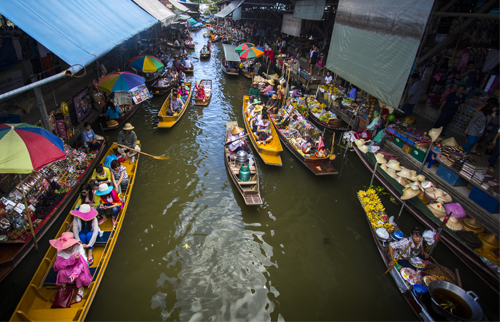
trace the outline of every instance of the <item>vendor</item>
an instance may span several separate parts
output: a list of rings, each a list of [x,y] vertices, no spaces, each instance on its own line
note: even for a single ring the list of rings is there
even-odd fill
[[[266,105],[266,109],[268,113],[275,114],[278,112],[278,108],[279,102],[277,94],[273,94],[271,98],[272,99],[269,99]]]
[[[228,142],[235,141],[231,143],[230,143],[228,147],[230,151],[234,152],[235,153],[241,150],[246,151],[244,152],[250,153],[250,150],[246,144],[244,139],[239,139],[245,136],[244,131],[243,129],[237,126],[235,126],[231,131],[231,135],[228,141]]]
[[[262,94],[267,95],[268,95],[269,92],[274,90],[274,79],[273,81],[272,79],[268,81],[268,85],[262,90],[261,91]]]
[[[355,85],[351,84],[350,87],[351,89],[349,95],[346,97],[350,98],[355,99],[357,98],[357,87]]]
[[[88,153],[92,150],[97,150],[100,148],[101,144],[102,143],[98,142],[95,134],[91,127],[91,126],[89,122],[85,122],[84,125],[84,130],[82,133],[82,141],[83,145],[86,149],[87,154]]]
[[[333,78],[330,71],[327,71],[327,76],[325,78],[325,83],[326,85],[330,85],[332,82]]]
[[[107,109],[105,113],[109,120],[117,119],[120,118],[122,111],[118,108],[115,105],[112,101],[108,101],[107,105]]]
[[[254,82],[249,90],[249,94],[254,96],[260,99],[261,98],[260,91],[258,88],[258,84],[255,82]]]
[[[417,227],[412,229],[411,236],[407,238],[404,238],[399,241],[391,242],[389,245],[389,253],[391,258],[391,262],[389,264],[390,267],[394,266],[396,258],[400,259],[396,262],[400,265],[404,267],[413,267],[409,261],[411,258],[418,257],[424,260],[430,257],[425,251],[423,245],[423,238],[419,228]],[[400,256],[403,252],[403,254],[400,258]]]
[[[125,148],[118,146],[117,151],[121,157],[125,159],[131,158],[137,154],[137,151],[140,151],[140,147],[137,144],[137,136],[133,130],[134,128],[131,123],[126,123],[122,131],[118,135],[117,141],[119,145],[125,146]]]
[[[460,85],[456,92],[449,94],[443,101],[438,111],[439,116],[433,127],[436,128],[443,127],[442,131],[441,136],[446,136],[445,133],[446,127],[450,124],[459,108],[460,106],[460,117],[462,117],[464,110],[465,94],[463,93],[465,89],[465,85]]]

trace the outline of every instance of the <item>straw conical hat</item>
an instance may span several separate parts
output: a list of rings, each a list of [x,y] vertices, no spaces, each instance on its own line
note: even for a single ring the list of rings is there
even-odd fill
[[[465,230],[473,232],[477,234],[482,233],[484,230],[484,228],[482,224],[478,222],[475,218],[462,218],[458,220],[463,226]]]
[[[453,201],[453,198],[446,192],[441,189],[435,188],[428,188],[424,190],[426,194],[430,199],[443,202],[444,203],[449,203]]]
[[[397,171],[392,168],[388,168],[388,170],[386,171],[392,178],[397,179],[398,177],[396,173],[396,172]]]
[[[439,127],[441,128],[434,128],[430,130],[428,134],[431,139],[432,142],[435,142],[440,135],[443,129],[443,127]]]
[[[236,135],[242,132],[243,131],[245,130],[237,126],[234,126],[232,130],[231,129],[231,134],[234,135]]]
[[[424,190],[429,188],[433,188],[435,187],[434,184],[430,181],[425,180],[421,182],[421,186]]]
[[[420,189],[420,183],[418,182],[413,182],[409,184],[409,187],[414,190],[417,191],[421,190]]]
[[[458,144],[455,139],[456,138],[452,137],[442,141],[441,144],[444,146],[450,146],[454,147],[458,145]]]
[[[396,181],[402,185],[403,186],[405,186],[409,184],[409,182],[404,177],[398,176],[396,179]]]
[[[362,139],[357,139],[356,138],[355,143],[357,146],[359,148],[364,145],[365,145],[365,141]]]
[[[388,168],[391,168],[397,171],[401,171],[402,169],[399,164],[399,162],[393,159],[392,159],[386,164]]]
[[[403,195],[401,196],[401,200],[407,200],[411,199],[415,197],[419,194],[419,192],[414,190],[410,188],[405,188],[403,191]]]
[[[365,154],[369,151],[369,147],[365,145],[362,146],[358,149]]]
[[[423,190],[421,190],[418,195],[418,198],[421,199],[424,204],[427,205],[430,203],[430,199],[428,199],[428,198],[425,194]]]
[[[425,181],[426,177],[425,176],[420,174],[420,175],[417,176],[418,181],[422,182]]]
[[[459,222],[457,218],[453,217],[449,217],[449,219],[446,224],[446,228],[447,227],[452,230],[457,231],[462,230],[463,228],[463,227]],[[441,217],[440,220],[443,221],[445,217]]]
[[[382,164],[380,167],[381,169],[387,172],[388,168],[387,168],[386,164]]]
[[[414,177],[415,176],[416,177],[417,176],[417,172],[414,170],[410,170],[411,176]]]
[[[500,242],[498,238],[495,234],[491,233],[491,234],[484,233],[480,233],[478,236],[481,240],[483,244],[482,248],[487,250],[494,251],[500,248]]]
[[[411,173],[409,169],[405,168],[404,168],[399,172],[397,174],[398,176],[409,179],[411,178]]]
[[[446,216],[446,211],[444,205],[440,202],[431,202],[431,203],[427,205],[427,206],[432,213],[437,217],[442,217]]]
[[[376,156],[377,163],[382,164],[386,164],[387,162],[387,160],[385,158],[383,154],[379,153],[377,153],[376,155],[375,153],[375,158]]]

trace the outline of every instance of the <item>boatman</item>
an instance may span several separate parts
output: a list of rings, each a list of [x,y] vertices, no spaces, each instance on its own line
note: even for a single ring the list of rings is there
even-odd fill
[[[417,227],[412,229],[411,236],[407,238],[404,238],[399,241],[391,242],[389,245],[389,253],[391,258],[391,262],[389,264],[390,267],[394,266],[396,260],[399,258],[398,264],[404,267],[413,267],[409,261],[411,258],[418,257],[424,260],[430,257],[425,251],[423,245],[423,238],[419,228]]]
[[[235,141],[230,144],[229,145],[229,150],[235,153],[241,150],[246,151],[244,152],[250,153],[248,146],[246,146],[244,139],[238,139],[245,136],[244,131],[243,129],[237,126],[235,126],[231,131],[231,135],[228,142]]]
[[[118,139],[117,137],[118,144],[127,147],[127,148],[122,147],[118,147],[117,150],[120,155],[123,159],[128,159],[134,157],[141,148],[137,145],[137,136],[133,130],[134,128],[131,123],[126,123],[122,131],[118,135]],[[129,163],[133,163],[133,159],[131,159]]]

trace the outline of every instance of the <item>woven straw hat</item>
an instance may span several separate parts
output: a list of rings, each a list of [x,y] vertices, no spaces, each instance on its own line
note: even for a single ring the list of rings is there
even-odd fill
[[[423,189],[434,188],[434,184],[432,182],[425,180],[423,181],[422,181],[421,185]]]
[[[387,168],[386,164],[382,164],[380,167],[381,169],[387,172],[388,168]]]
[[[402,168],[402,170],[396,174],[398,175],[398,176],[409,179],[411,178],[411,174],[410,170],[406,168]]]
[[[273,86],[275,85],[274,81],[275,80],[271,79],[267,81],[269,82],[268,83]]]
[[[457,218],[453,217],[449,217],[449,219],[446,224],[446,228],[447,227],[452,230],[457,231],[462,230],[463,228],[463,227],[459,222]],[[441,217],[440,220],[443,221],[444,221],[444,217]]]
[[[392,168],[388,168],[388,170],[386,171],[392,178],[397,179],[398,177],[396,173],[396,172],[397,171]]]
[[[428,198],[425,194],[423,190],[421,190],[418,195],[418,198],[421,199],[424,204],[427,205],[430,203],[430,199],[428,199]]]
[[[417,176],[418,181],[422,182],[425,181],[426,177],[425,176],[420,174],[420,175]]]
[[[391,168],[397,171],[401,171],[402,169],[399,164],[399,162],[393,159],[392,159],[386,164],[388,168]]]
[[[133,130],[134,128],[131,123],[126,123],[124,127],[123,126],[123,130]]]
[[[365,145],[365,140],[361,139],[357,139],[356,138],[355,143],[357,146],[359,148],[364,145]]]
[[[377,153],[376,155],[375,153],[375,158],[376,156],[377,163],[382,164],[386,164],[387,162],[387,160],[385,158],[383,154],[379,153]]]
[[[401,196],[401,200],[407,200],[411,199],[415,197],[419,194],[419,192],[414,190],[410,188],[405,188],[403,191],[403,195]]]
[[[369,151],[369,147],[366,145],[364,145],[360,147],[359,150],[365,154]]]
[[[458,145],[458,144],[455,139],[456,138],[453,137],[449,138],[445,140],[443,140],[441,144],[444,146],[450,146],[454,147]]]
[[[420,191],[420,183],[418,182],[413,182],[409,184],[409,187],[414,190],[416,191]]]
[[[492,251],[483,249],[482,248],[478,248],[474,250],[477,253],[482,257],[486,258],[487,259],[493,263],[498,266],[500,266],[500,258],[495,255]]]
[[[481,233],[477,236],[481,239],[482,243],[482,248],[486,250],[494,251],[500,248],[500,242],[498,238],[495,234],[491,233],[489,234],[485,233]]]
[[[446,216],[446,211],[444,205],[440,202],[431,202],[431,203],[427,205],[427,206],[432,213],[437,217],[442,217]]]
[[[482,224],[478,222],[475,218],[462,218],[458,220],[463,226],[465,231],[470,231],[476,234],[482,233],[484,230],[484,228]]]
[[[441,128],[434,128],[430,130],[428,134],[431,139],[432,142],[435,142],[440,135],[443,129],[443,127],[439,127]]]
[[[432,200],[440,201],[444,203],[449,203],[453,201],[453,198],[446,192],[441,189],[435,188],[426,188],[425,191],[426,195]]]
[[[245,130],[237,126],[234,126],[232,130],[231,129],[231,134],[234,135],[236,135],[242,132],[243,131]]]
[[[409,184],[408,180],[403,177],[399,176],[396,178],[397,179],[395,180],[403,186],[405,186]]]

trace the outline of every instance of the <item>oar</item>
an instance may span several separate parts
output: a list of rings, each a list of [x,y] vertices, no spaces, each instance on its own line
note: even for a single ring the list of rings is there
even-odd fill
[[[333,136],[331,149],[330,152],[331,150],[330,160],[334,160],[336,159],[336,155],[334,153],[334,147],[335,137],[336,133],[334,132]]]
[[[228,145],[232,143],[242,139],[248,136],[250,134],[247,134],[235,140],[231,141],[228,142],[223,145]]]
[[[133,151],[150,157],[151,157],[155,159],[162,160],[166,160],[171,159],[167,156],[155,156],[139,151],[135,150]],[[126,146],[118,144],[117,142],[113,142],[118,146],[128,149],[132,150],[134,150]]]
[[[395,259],[395,263],[397,263],[397,262],[410,247],[411,246],[413,242],[410,242],[406,249],[399,255],[397,259]],[[392,265],[382,276],[388,273],[393,267]]]

